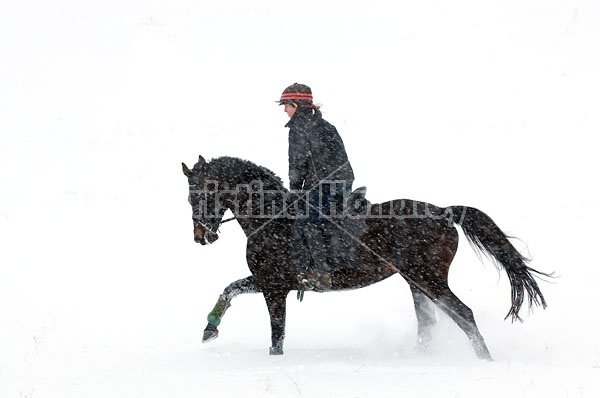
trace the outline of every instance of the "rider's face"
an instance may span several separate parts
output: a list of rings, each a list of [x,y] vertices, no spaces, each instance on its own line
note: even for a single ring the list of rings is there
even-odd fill
[[[285,104],[284,110],[290,118],[293,116],[296,110],[296,108],[294,105],[290,104]]]

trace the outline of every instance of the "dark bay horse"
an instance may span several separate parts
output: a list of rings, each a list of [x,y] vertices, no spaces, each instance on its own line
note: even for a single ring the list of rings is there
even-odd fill
[[[546,302],[533,275],[551,276],[530,268],[525,257],[520,254],[490,217],[475,208],[460,206],[441,208],[427,203],[409,200],[393,200],[385,203],[369,205],[367,213],[362,213],[358,221],[332,220],[346,236],[339,241],[352,242],[349,246],[331,251],[341,258],[332,272],[332,291],[361,288],[381,281],[395,274],[400,274],[410,285],[417,317],[419,343],[425,347],[432,338],[431,329],[435,323],[434,304],[449,316],[466,334],[479,358],[491,360],[489,351],[477,327],[472,311],[450,289],[448,283],[449,268],[457,250],[459,236],[454,225],[459,225],[474,249],[488,256],[496,265],[507,273],[511,287],[511,306],[506,318],[519,319],[519,311],[526,298],[530,307],[534,304],[546,308]],[[203,341],[209,341],[217,337],[219,323],[234,296],[245,293],[263,293],[270,317],[271,329],[270,355],[283,355],[287,295],[298,288],[297,276],[299,272],[290,260],[294,219],[287,214],[290,204],[284,199],[287,193],[280,178],[266,168],[238,158],[222,157],[207,162],[201,157],[191,170],[182,163],[183,172],[187,176],[190,190],[189,201],[193,208],[194,240],[204,245],[218,240],[218,227],[223,223],[224,212],[231,210],[247,238],[247,263],[252,275],[227,285],[209,316]]]

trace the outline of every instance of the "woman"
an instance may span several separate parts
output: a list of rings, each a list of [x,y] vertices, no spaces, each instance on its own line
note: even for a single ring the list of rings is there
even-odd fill
[[[322,118],[319,108],[313,104],[312,90],[307,85],[295,83],[284,90],[279,101],[290,119],[285,126],[289,128],[289,177],[291,190],[308,198],[308,211],[305,217],[299,217],[294,229],[296,236],[293,248],[297,253],[293,257],[299,269],[304,271],[298,277],[304,289],[321,291],[328,290],[331,286],[331,278],[329,273],[331,269],[327,253],[336,232],[336,226],[326,219],[329,216],[343,217],[346,195],[351,192],[354,175],[342,140],[335,127]],[[309,264],[309,258],[306,254],[306,244],[312,261],[312,268]]]

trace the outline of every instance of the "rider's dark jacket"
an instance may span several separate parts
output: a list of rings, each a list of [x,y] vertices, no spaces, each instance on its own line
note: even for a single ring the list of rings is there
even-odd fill
[[[348,191],[350,189],[354,178],[353,170],[349,162],[343,142],[335,127],[322,118],[314,115],[310,109],[298,109],[286,125],[289,129],[289,172],[290,188],[297,191],[308,190],[320,181],[346,181]]]

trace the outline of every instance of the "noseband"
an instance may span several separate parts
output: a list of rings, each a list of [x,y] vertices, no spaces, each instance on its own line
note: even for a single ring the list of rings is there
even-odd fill
[[[195,226],[201,226],[204,230],[209,232],[215,235],[217,235],[219,231],[218,231],[221,225],[228,222],[236,219],[236,217],[234,216],[224,220],[218,220],[220,221],[214,223],[210,226],[206,224],[199,220],[199,217],[193,217],[193,218],[195,222]]]

